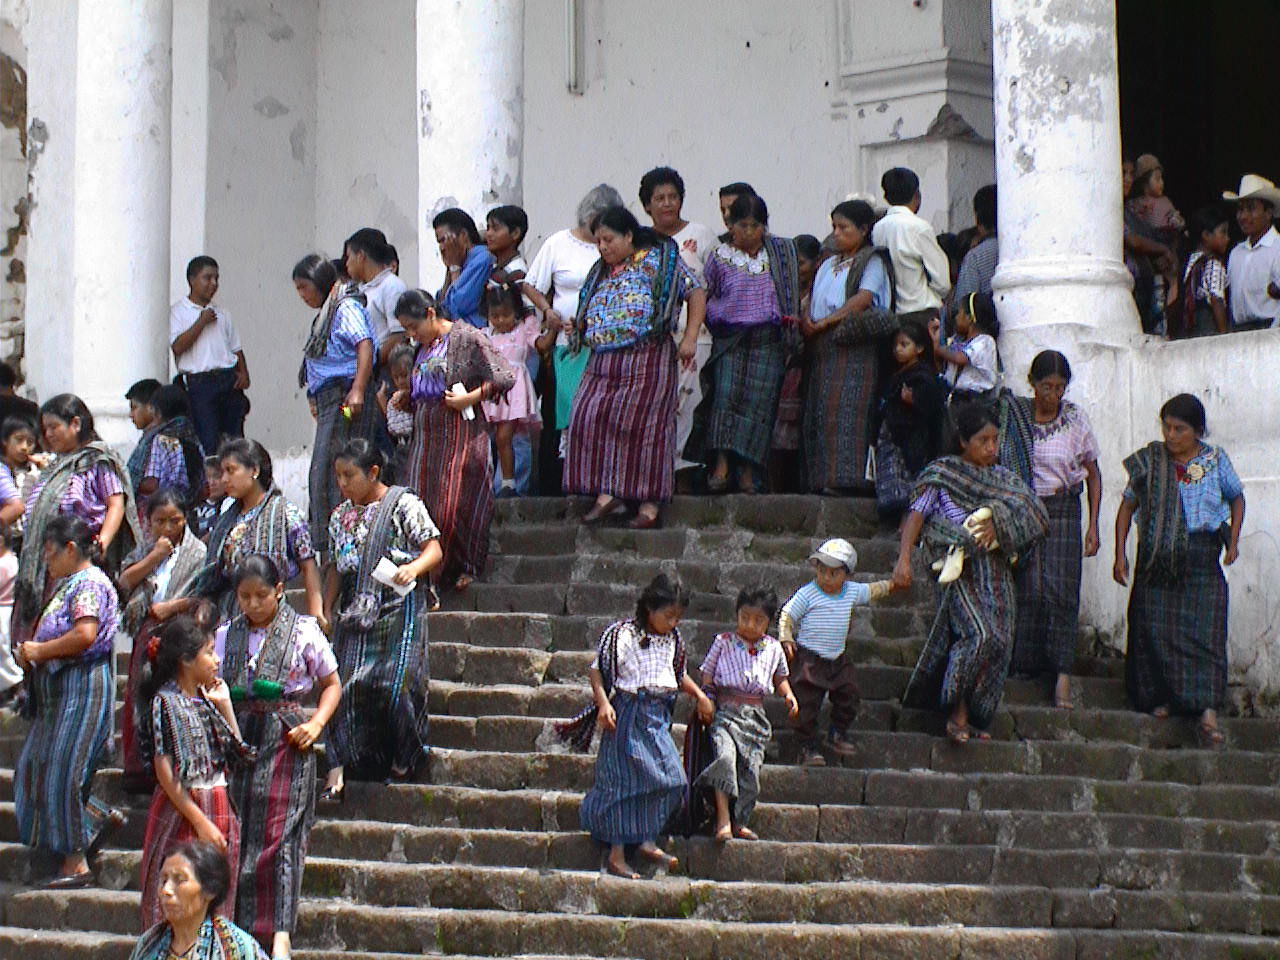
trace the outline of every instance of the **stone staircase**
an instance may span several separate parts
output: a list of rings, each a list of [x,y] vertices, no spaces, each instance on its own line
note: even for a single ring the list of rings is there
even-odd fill
[[[431,762],[418,785],[353,784],[341,809],[322,813],[312,839],[296,942],[298,958],[422,956],[738,960],[785,958],[1078,960],[1280,958],[1280,754],[1274,753],[1280,721],[1225,719],[1226,749],[1200,750],[1190,721],[1155,719],[1126,710],[1120,661],[1082,656],[1075,681],[1075,711],[1052,709],[1047,685],[1011,680],[991,741],[954,748],[941,736],[941,716],[901,708],[898,700],[934,612],[928,586],[862,613],[851,638],[864,696],[856,756],[823,769],[799,769],[779,701],[769,705],[776,730],[753,824],[763,840],[716,847],[706,837],[672,843],[685,872],[633,883],[601,876],[599,853],[578,829],[578,802],[592,779],[592,759],[549,747],[546,721],[569,716],[586,702],[586,672],[600,628],[631,609],[638,590],[661,566],[674,567],[695,593],[683,629],[697,665],[715,633],[732,623],[733,598],[740,586],[767,581],[784,597],[806,579],[805,556],[822,537],[846,536],[861,553],[859,578],[886,577],[896,552],[866,501],[792,497],[676,499],[661,531],[579,527],[582,502],[532,499],[500,502],[491,575],[431,618]],[[102,864],[103,889],[58,894],[26,888],[27,854],[16,842],[11,771],[23,730],[12,718],[0,725],[0,905],[0,957],[124,959],[136,935],[142,808]],[[99,776],[99,790],[121,802],[116,770]],[[681,737],[688,704],[682,702],[675,735]]]

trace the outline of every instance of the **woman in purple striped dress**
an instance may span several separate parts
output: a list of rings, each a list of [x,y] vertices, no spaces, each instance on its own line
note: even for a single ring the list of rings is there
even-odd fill
[[[595,235],[601,256],[583,285],[578,314],[569,336],[571,350],[591,350],[570,414],[563,486],[566,493],[596,496],[595,504],[582,520],[589,525],[626,510],[627,501],[640,503],[631,527],[644,530],[658,525],[659,504],[671,498],[674,480],[677,359],[689,369],[694,367],[698,332],[704,320],[706,301],[701,285],[683,262],[676,244],[641,226],[625,207],[610,207],[598,219]],[[684,301],[689,305],[685,334],[677,350],[670,335]]]

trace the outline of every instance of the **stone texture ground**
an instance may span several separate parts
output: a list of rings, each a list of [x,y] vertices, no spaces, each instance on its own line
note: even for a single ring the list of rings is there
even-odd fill
[[[431,741],[437,750],[420,784],[352,786],[342,809],[322,814],[314,833],[296,942],[299,959],[421,956],[737,960],[796,958],[884,960],[1206,960],[1280,957],[1280,755],[1274,752],[1280,721],[1228,718],[1225,750],[1199,750],[1190,721],[1142,717],[1126,709],[1120,660],[1080,658],[1074,711],[1054,710],[1045,684],[1011,681],[990,742],[954,749],[941,735],[941,718],[897,703],[934,610],[927,586],[860,615],[850,638],[864,694],[857,755],[825,769],[798,769],[779,702],[770,706],[777,733],[763,777],[763,800],[753,823],[763,840],[717,847],[705,838],[673,842],[684,872],[633,883],[600,876],[598,852],[578,829],[577,808],[592,777],[592,759],[548,749],[546,721],[570,715],[584,703],[592,647],[601,627],[630,610],[639,587],[661,566],[676,568],[695,593],[683,630],[698,656],[731,620],[737,588],[764,580],[784,595],[806,579],[805,556],[825,536],[848,536],[861,552],[860,579],[886,577],[896,552],[866,502],[802,497],[677,499],[662,531],[589,530],[576,525],[584,503],[537,499],[502,502],[495,525],[492,576],[431,618]],[[124,960],[137,923],[137,874],[144,810],[136,803],[126,832],[102,860],[102,888],[60,895],[26,887],[29,857],[16,840],[11,775],[23,728],[12,718],[0,726],[0,957]],[[99,788],[120,803],[117,770],[100,775]]]

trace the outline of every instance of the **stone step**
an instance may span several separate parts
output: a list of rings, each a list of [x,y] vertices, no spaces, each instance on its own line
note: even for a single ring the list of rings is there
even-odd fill
[[[1280,789],[1258,786],[1211,784],[1192,786],[1174,782],[1110,781],[1078,777],[1000,772],[950,773],[930,771],[864,770],[837,767],[809,768],[765,764],[761,774],[761,794],[772,802],[821,805],[832,800],[869,806],[916,806],[955,810],[993,810],[1114,813],[1239,821],[1280,820]],[[472,786],[495,790],[532,789],[585,792],[594,780],[594,758],[585,755],[548,753],[511,754],[458,750],[433,751],[428,780],[434,785]]]
[[[791,539],[841,537],[851,540],[872,537],[881,531],[874,499],[785,495],[728,495],[712,497],[678,496],[663,507],[663,529],[639,532],[643,534],[667,533],[693,527],[700,535],[719,528],[729,528],[733,531],[787,536]],[[506,528],[545,524],[575,529],[592,502],[586,498],[515,498],[498,502],[493,523],[494,530],[500,532]],[[637,532],[624,529],[619,533],[632,534]]]
[[[1018,860],[1020,854],[978,847],[956,850],[932,864],[930,855],[948,848],[924,848],[925,856],[903,858],[901,847],[858,847],[816,851],[806,844],[732,844],[722,848],[704,838],[670,845],[692,876],[651,875],[649,883],[619,883],[601,872],[599,851],[593,851],[584,869],[557,863],[553,871],[472,863],[376,862],[362,858],[308,857],[302,895],[319,900],[336,898],[376,907],[429,907],[465,910],[518,910],[526,913],[591,914],[629,918],[699,919],[763,924],[792,922],[886,924],[1039,927],[1090,925],[1130,925],[1138,916],[1149,929],[1183,931],[1192,927],[1201,933],[1280,933],[1280,897],[1255,894],[1244,875],[1237,890],[1201,891],[1170,886],[1167,877],[1149,865],[1123,859],[1100,865],[1100,883],[1112,888],[1104,904],[1098,904],[1094,889],[1001,879],[1001,873],[1028,872],[1036,858],[1021,864],[992,861]],[[137,890],[141,855],[135,851],[105,854],[99,876],[106,890]],[[992,883],[933,881],[931,870],[947,868],[957,853],[991,872]],[[784,876],[771,882],[753,881],[734,871],[753,866],[761,856],[774,860],[785,854]],[[832,880],[828,862],[833,851],[844,861],[843,873]],[[893,879],[901,874],[921,874],[921,881]],[[8,865],[7,851],[0,850],[0,864]],[[982,876],[984,869],[964,871]]]
[[[730,957],[740,960],[828,960],[832,957],[871,960],[921,960],[925,958],[1016,958],[1022,960],[1109,960],[1119,957],[1158,957],[1164,960],[1249,960],[1275,957],[1277,940],[1261,936],[1113,930],[1107,928],[1021,929],[982,927],[810,922],[759,924],[689,918],[627,919],[607,916],[519,912],[508,907],[500,910],[457,910],[434,908],[384,908],[333,901],[307,901],[302,902],[295,941],[301,950],[314,948],[375,953],[416,953],[433,944],[435,954],[504,957],[539,954],[637,958],[641,960],[719,960]],[[6,915],[20,916],[28,929],[73,930],[87,917],[112,934],[130,933],[136,923],[137,894],[96,890],[57,895],[42,891],[17,894],[6,905]],[[850,920],[858,904],[837,900],[829,906],[833,915]]]

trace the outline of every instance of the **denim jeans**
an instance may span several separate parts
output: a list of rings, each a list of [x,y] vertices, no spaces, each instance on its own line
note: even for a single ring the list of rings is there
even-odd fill
[[[235,370],[230,369],[184,376],[190,403],[195,430],[206,455],[214,455],[222,438],[242,438],[246,409],[246,403],[243,393],[235,388]]]

